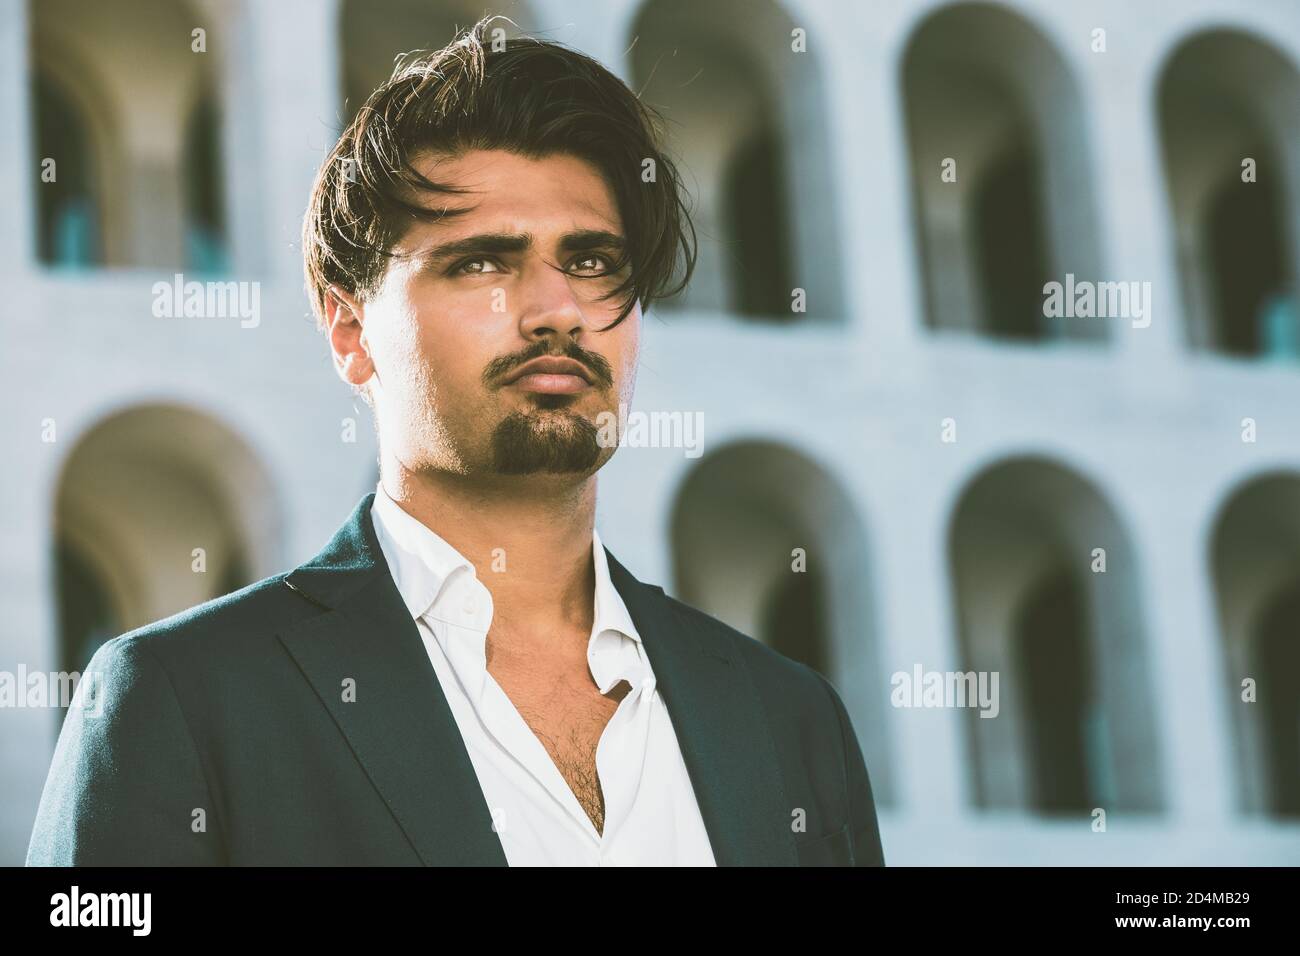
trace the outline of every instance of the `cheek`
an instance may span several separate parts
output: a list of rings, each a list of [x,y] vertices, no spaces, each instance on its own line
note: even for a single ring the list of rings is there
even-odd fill
[[[374,344],[377,365],[382,375],[386,372],[390,386],[408,394],[419,387],[426,361],[420,328],[409,314],[401,312],[392,315],[382,328],[382,333]]]
[[[424,309],[418,316],[414,351],[432,381],[437,385],[442,396],[464,402],[481,398],[485,390],[481,380],[484,369],[495,357],[517,350],[518,344],[509,340],[501,341],[502,335],[496,324],[485,320],[480,309],[470,306],[459,307],[444,301],[438,310]]]
[[[433,365],[437,355],[430,353],[427,332],[413,304],[403,296],[390,296],[381,301],[369,317],[373,329],[368,335],[369,347],[383,391],[389,395],[394,414],[404,416],[420,416],[420,410],[429,404],[437,370]]]

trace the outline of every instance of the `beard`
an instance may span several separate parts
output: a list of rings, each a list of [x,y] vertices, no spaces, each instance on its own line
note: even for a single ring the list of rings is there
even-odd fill
[[[494,469],[498,474],[519,475],[538,473],[573,473],[590,471],[597,465],[600,454],[597,428],[586,417],[572,413],[529,414],[514,410],[498,424],[492,433],[492,444]]]

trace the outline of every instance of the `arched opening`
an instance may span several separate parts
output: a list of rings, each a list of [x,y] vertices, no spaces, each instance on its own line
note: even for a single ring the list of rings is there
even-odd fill
[[[1097,282],[1100,264],[1081,98],[1063,59],[1038,30],[1010,10],[987,3],[948,6],[927,17],[915,31],[904,56],[902,77],[912,176],[914,220],[923,272],[927,325],[933,329],[960,330],[1009,340],[1100,339],[1107,335],[1106,318],[1066,318],[1046,315],[1044,286],[1048,281],[1066,282],[1066,275]]]
[[[217,273],[226,271],[229,264],[226,235],[225,197],[222,183],[221,122],[217,103],[212,96],[202,96],[191,114],[186,139],[186,265],[196,271]]]
[[[828,672],[830,664],[826,583],[820,570],[790,575],[774,585],[766,597],[758,622],[757,633],[760,639],[784,655],[808,664],[823,674]]]
[[[794,286],[788,240],[786,181],[778,136],[768,128],[754,133],[746,143],[737,149],[724,176],[725,197],[723,214],[728,236],[734,238],[729,250],[729,265],[735,310],[744,316],[794,318],[796,314],[789,312],[790,291]],[[770,197],[770,201],[755,201],[755,197]]]
[[[641,9],[628,42],[633,90],[664,116],[669,148],[693,197],[692,212],[699,240],[697,270],[688,289],[657,306],[668,311],[727,312],[752,320],[790,322],[809,316],[842,320],[844,308],[837,220],[822,82],[811,39],[803,49],[794,23],[770,0],[717,0],[706,5],[683,0],[653,0]]]
[[[865,532],[848,495],[822,467],[797,452],[773,443],[754,441],[728,445],[703,458],[684,479],[675,499],[671,528],[675,595],[827,677],[841,690],[868,760],[878,800],[892,800],[888,750],[883,732],[885,708],[884,681],[880,681]]]
[[[1300,633],[1296,630],[1300,617],[1300,579],[1275,599],[1262,616],[1255,641],[1256,674],[1267,675],[1267,695],[1259,701],[1266,745],[1266,756],[1269,767],[1269,799],[1272,812],[1280,816],[1300,818]]]
[[[1300,637],[1296,624],[1300,610],[1300,474],[1287,472],[1264,475],[1247,482],[1230,496],[1216,522],[1210,551],[1223,643],[1226,709],[1232,716],[1238,762],[1238,802],[1245,814],[1300,818]]]
[[[998,719],[983,719],[974,709],[964,718],[972,751],[972,787],[977,807],[1028,810],[1046,815],[1087,816],[1093,807],[1149,812],[1162,808],[1160,765],[1140,608],[1138,574],[1128,537],[1113,509],[1090,483],[1059,464],[1040,458],[1015,458],[987,468],[962,492],[950,526],[949,549],[963,671],[999,675]]]
[[[1192,347],[1234,356],[1300,360],[1300,302],[1296,290],[1297,250],[1294,224],[1300,212],[1293,176],[1300,165],[1300,125],[1294,105],[1300,101],[1300,76],[1286,56],[1262,40],[1235,31],[1221,30],[1200,34],[1184,42],[1169,59],[1158,86],[1158,105],[1166,181],[1175,227],[1180,281]]]
[[[58,595],[61,655],[66,670],[81,670],[102,641],[239,588],[276,570],[280,544],[279,520],[270,479],[253,451],[234,433],[202,412],[177,406],[155,405],[130,408],[99,422],[78,440],[63,467],[57,492],[53,544]]]
[[[499,14],[504,18],[494,26],[503,38],[530,32],[533,18],[527,4],[518,0],[503,0],[488,10],[472,0],[344,0],[340,8],[338,34],[341,53],[342,112],[341,121],[345,126],[374,90],[391,76],[398,56],[419,50],[437,50],[452,41],[458,30],[468,28],[487,13]]]
[[[61,656],[60,669],[67,672],[83,672],[97,648],[106,641],[124,632],[120,609],[115,606],[108,584],[91,563],[65,541],[60,540],[55,543],[55,561],[59,632],[61,636]]]
[[[1043,220],[1038,200],[1040,188],[1037,173],[1038,163],[1029,147],[1023,144],[1009,150],[1003,158],[992,163],[977,187],[973,200],[974,239],[981,286],[981,300],[989,336],[1034,339],[1043,334],[1042,288],[1049,276],[1039,229]]]
[[[36,153],[34,166],[41,171],[37,208],[37,247],[39,260],[46,265],[69,268],[87,268],[102,263],[104,254],[101,232],[100,173],[95,167],[96,155],[90,125],[78,104],[61,90],[57,81],[42,69],[34,75],[34,95],[36,134],[34,138]]]
[[[1066,567],[1051,571],[1025,595],[1013,618],[1013,648],[1017,685],[1025,689],[1026,712],[1033,715],[1026,728],[1031,806],[1042,813],[1086,814],[1093,804],[1089,797],[1097,791],[1092,779],[1096,759],[1088,749],[1088,732],[1096,713],[1091,662],[1084,625],[1086,618],[1085,599],[1076,576]]]
[[[202,29],[206,48],[216,41],[213,18],[198,16],[187,0],[117,0],[109,5],[92,0],[43,0],[29,4],[31,62],[37,66],[31,93],[39,150],[56,156],[61,180],[66,174],[68,190],[37,181],[40,260],[57,264],[176,268],[192,266],[190,234],[196,212],[202,224],[223,229],[220,159],[215,146],[215,129],[203,120],[216,109],[199,91],[213,88],[215,52],[195,53],[193,31]],[[208,236],[214,244],[224,243],[223,232]],[[196,191],[204,198],[196,207],[191,194]],[[194,190],[195,169],[203,185]]]

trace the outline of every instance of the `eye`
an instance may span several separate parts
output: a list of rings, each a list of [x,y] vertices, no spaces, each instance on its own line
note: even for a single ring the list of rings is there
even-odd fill
[[[457,275],[469,275],[484,274],[502,271],[497,261],[489,257],[476,257],[462,260],[451,268],[450,274]]]
[[[605,275],[612,271],[613,263],[607,256],[597,253],[589,253],[576,258],[571,265],[571,271],[586,271],[588,275],[595,276]]]

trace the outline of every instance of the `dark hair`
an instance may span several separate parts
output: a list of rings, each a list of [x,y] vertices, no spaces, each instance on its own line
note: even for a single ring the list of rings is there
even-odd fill
[[[428,151],[456,154],[473,149],[504,149],[533,159],[562,152],[590,161],[607,180],[622,218],[627,245],[615,268],[632,267],[626,279],[604,296],[624,298],[616,324],[626,318],[639,299],[643,306],[684,289],[695,266],[696,240],[677,169],[660,147],[662,119],[598,61],[558,43],[527,37],[505,38],[504,31],[489,28],[495,17],[485,17],[443,49],[401,57],[389,79],[373,92],[340,137],[316,176],[302,231],[306,279],[318,323],[323,326],[325,300],[331,283],[362,297],[376,292],[396,243],[414,220],[436,221],[443,216],[419,203],[421,193],[450,194],[465,190],[429,180],[412,166],[412,159]],[[642,181],[645,161],[653,161],[653,181]],[[673,282],[680,261],[683,274]]]

